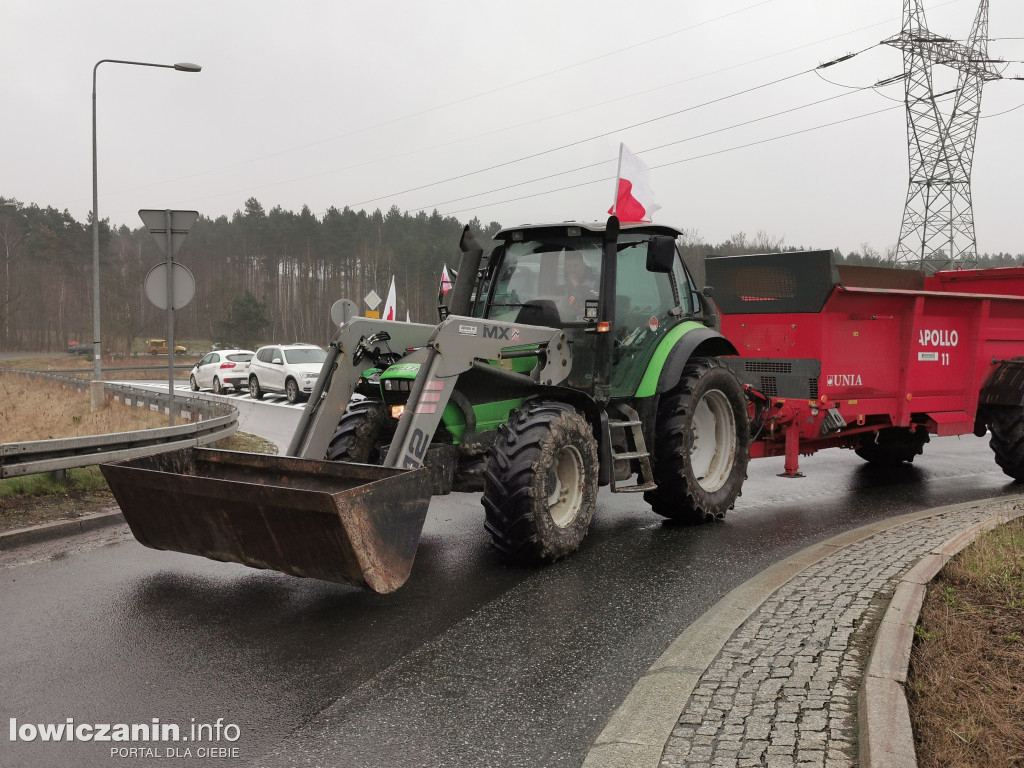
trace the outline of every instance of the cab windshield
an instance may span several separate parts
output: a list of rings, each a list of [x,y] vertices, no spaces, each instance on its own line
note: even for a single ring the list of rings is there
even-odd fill
[[[494,277],[493,296],[486,316],[492,319],[519,323],[559,327],[584,321],[584,311],[588,300],[596,303],[599,293],[601,269],[601,242],[588,242],[575,238],[553,238],[509,243],[499,272]]]

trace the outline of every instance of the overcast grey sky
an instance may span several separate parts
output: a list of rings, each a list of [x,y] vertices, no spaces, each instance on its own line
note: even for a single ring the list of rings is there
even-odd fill
[[[876,43],[900,32],[902,0],[548,0],[317,1],[247,0],[89,0],[5,0],[0,9],[1,195],[68,210],[84,222],[91,207],[91,94],[93,65],[101,59],[200,63],[201,74],[107,63],[98,70],[99,212],[114,223],[137,227],[139,208],[194,209],[209,217],[229,216],[253,196],[264,206],[324,213],[330,206],[431,211],[511,225],[539,221],[603,218],[612,198],[618,142],[623,142],[651,167],[651,183],[661,207],[654,220],[695,231],[708,242],[718,243],[740,231],[785,239],[785,245],[856,250],[865,242],[882,252],[897,241],[907,187],[907,144],[902,85],[863,88],[902,73],[901,52]],[[974,165],[973,196],[979,251],[1024,253],[1020,223],[1024,108],[1024,81],[1003,80],[986,85]],[[1024,60],[1024,2],[991,0],[990,38],[989,53],[1008,60]],[[925,4],[929,28],[965,40],[978,0],[934,0]],[[856,58],[816,74],[817,65],[860,50]],[[1010,63],[1005,76],[1024,76],[1024,64]]]

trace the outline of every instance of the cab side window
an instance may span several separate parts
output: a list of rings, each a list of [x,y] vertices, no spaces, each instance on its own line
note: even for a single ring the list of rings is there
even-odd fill
[[[660,326],[668,320],[670,312],[677,304],[670,274],[649,272],[646,268],[647,249],[645,243],[640,242],[619,252],[617,271],[618,282],[615,315],[615,334],[620,340],[633,342],[643,329],[648,329],[654,318]]]

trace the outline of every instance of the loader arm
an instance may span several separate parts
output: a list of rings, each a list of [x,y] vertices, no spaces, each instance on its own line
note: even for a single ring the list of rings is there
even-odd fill
[[[390,336],[389,346],[396,351],[425,346],[437,327],[433,325],[408,323],[357,317],[343,324],[328,346],[328,354],[293,436],[286,455],[321,460],[326,456],[327,450],[342,414],[351,399],[360,375],[371,363],[360,345],[363,341],[379,331],[386,330]]]
[[[361,373],[369,364],[361,345],[365,339],[382,330],[389,332],[391,349],[402,350],[413,347],[427,347],[426,358],[410,393],[409,404],[399,423],[385,466],[409,469],[423,466],[427,449],[460,374],[472,368],[476,360],[495,360],[537,355],[539,364],[522,380],[548,386],[563,382],[571,370],[571,358],[568,342],[562,330],[452,315],[438,326],[356,318],[343,325],[330,343],[327,357],[288,449],[287,456],[323,460],[342,414],[350,401]]]

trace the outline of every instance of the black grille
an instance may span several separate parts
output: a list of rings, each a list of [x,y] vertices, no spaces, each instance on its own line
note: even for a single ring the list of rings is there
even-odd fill
[[[733,371],[742,383],[752,387],[767,396],[772,397],[803,399],[818,399],[818,378],[821,373],[820,360],[790,358],[784,359],[725,357],[720,360]]]
[[[744,362],[746,371],[750,373],[763,373],[786,374],[792,373],[792,363],[787,361],[750,361],[748,360]]]

